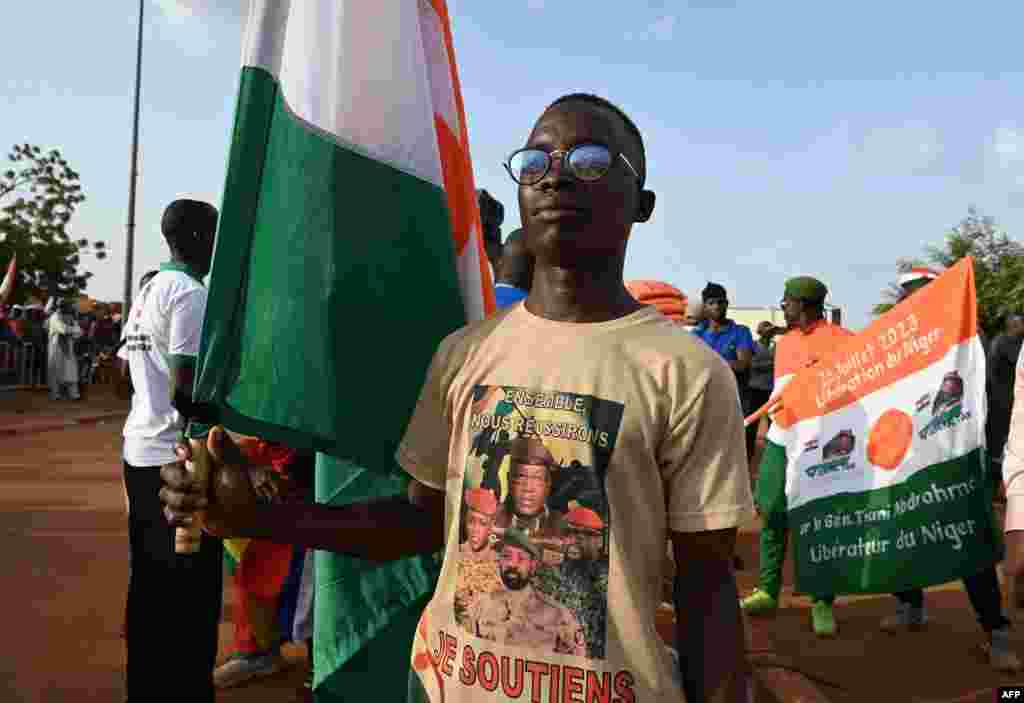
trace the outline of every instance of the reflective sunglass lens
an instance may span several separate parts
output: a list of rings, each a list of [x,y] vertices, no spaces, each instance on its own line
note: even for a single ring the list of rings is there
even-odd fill
[[[612,157],[607,148],[600,145],[586,144],[573,149],[569,157],[569,166],[575,176],[584,181],[592,181],[600,179],[607,174],[611,166]]]
[[[539,181],[546,173],[548,161],[548,155],[541,150],[531,149],[518,152],[511,157],[509,166],[514,178],[521,183],[529,184]]]

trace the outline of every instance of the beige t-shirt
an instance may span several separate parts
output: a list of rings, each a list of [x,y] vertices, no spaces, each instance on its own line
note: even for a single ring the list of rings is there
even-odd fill
[[[423,614],[413,651],[413,666],[430,701],[451,703],[522,700],[551,702],[600,700],[677,703],[683,699],[677,667],[655,629],[668,531],[704,531],[736,527],[752,515],[741,411],[733,373],[712,349],[650,307],[614,321],[587,324],[561,323],[533,316],[521,302],[496,316],[457,331],[440,344],[396,459],[416,480],[447,493],[445,558],[436,593]],[[498,506],[488,538],[496,551],[497,580],[465,602],[467,570],[462,501],[465,490],[482,487],[493,491]]]

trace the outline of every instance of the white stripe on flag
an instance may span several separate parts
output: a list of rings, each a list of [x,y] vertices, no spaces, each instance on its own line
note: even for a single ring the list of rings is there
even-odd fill
[[[443,185],[425,52],[421,34],[419,4],[402,0],[277,0],[254,0],[242,65],[263,68],[279,79],[283,98],[294,115],[347,146],[439,186]]]

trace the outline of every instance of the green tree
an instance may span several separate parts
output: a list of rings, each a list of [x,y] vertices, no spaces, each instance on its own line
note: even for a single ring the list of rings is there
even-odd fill
[[[78,206],[85,200],[79,176],[56,149],[45,152],[39,147],[27,144],[14,145],[9,157],[9,168],[0,175],[0,266],[5,268],[12,255],[17,255],[18,276],[10,303],[21,303],[34,296],[58,295],[64,297],[74,297],[84,290],[92,273],[80,271],[81,257],[90,254],[101,260],[106,256],[105,242],[90,242],[86,239],[71,240],[69,224]]]
[[[1011,312],[1024,312],[1024,247],[999,228],[993,218],[982,214],[978,208],[970,206],[966,217],[947,233],[941,245],[926,246],[924,260],[901,259],[897,263],[897,269],[901,274],[916,265],[930,265],[940,268],[947,268],[966,256],[972,256],[974,260],[980,324],[985,334],[991,337],[1001,332],[1007,315]],[[888,311],[895,303],[901,291],[898,285],[893,283],[883,293],[883,301],[872,310],[877,315]]]

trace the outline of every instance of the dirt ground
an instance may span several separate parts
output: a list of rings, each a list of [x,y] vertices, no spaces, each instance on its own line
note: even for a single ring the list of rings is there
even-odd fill
[[[124,420],[119,419],[82,427],[4,437],[4,450],[0,463],[0,569],[0,590],[7,605],[4,611],[6,637],[0,639],[0,701],[15,703],[120,703],[123,699],[123,641],[120,636],[127,580],[127,528],[120,477],[120,431]],[[217,700],[227,703],[290,703],[305,677],[306,663],[304,647],[290,647],[285,653],[294,666],[289,672],[256,685],[222,692]],[[109,399],[87,403],[74,410],[79,415],[111,408],[125,410],[127,404]],[[222,653],[230,636],[231,595],[226,593],[225,622],[221,627]],[[33,417],[60,414],[42,401]],[[4,405],[0,400],[0,427],[11,417]]]
[[[87,426],[1,437],[5,450],[0,461],[0,570],[0,591],[5,597],[5,637],[0,642],[0,701],[61,703],[87,701],[118,703],[123,699],[122,673],[123,645],[120,635],[127,575],[127,533],[120,479],[120,419]],[[892,636],[879,632],[878,621],[894,607],[892,597],[841,598],[835,607],[841,635],[832,641],[816,640],[809,629],[808,601],[785,590],[782,611],[775,618],[750,623],[751,659],[755,666],[797,670],[812,678],[831,701],[966,703],[995,701],[995,686],[1024,682],[1024,676],[1006,677],[990,672],[980,648],[982,637],[967,598],[957,583],[929,590],[927,597],[932,623],[924,632]],[[220,694],[220,702],[290,703],[307,667],[304,650],[292,647],[287,654],[295,666],[284,675]],[[60,416],[71,409],[49,407],[44,400],[19,414],[15,405],[28,403],[0,396],[0,428],[20,417]],[[737,575],[742,593],[756,581],[757,546],[756,524],[742,534],[739,551],[747,567]],[[125,410],[125,402],[95,396],[73,412]],[[221,632],[222,646],[231,633],[229,596]],[[1019,651],[1024,655],[1024,624],[1015,636]]]

